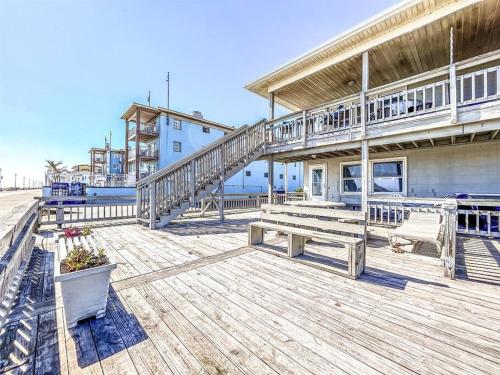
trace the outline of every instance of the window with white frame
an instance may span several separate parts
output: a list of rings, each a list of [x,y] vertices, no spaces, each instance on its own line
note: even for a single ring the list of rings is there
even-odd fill
[[[361,163],[358,162],[354,163],[341,163],[341,189],[342,193],[347,194],[356,194],[361,192]]]
[[[178,141],[173,141],[173,151],[176,152],[181,152],[182,148],[182,143]]]
[[[385,159],[380,161],[375,160],[371,162],[372,177],[371,190],[374,194],[397,193],[406,194],[405,159]]]
[[[173,127],[174,129],[181,130],[182,128],[182,124],[181,120],[175,119],[173,119]]]
[[[406,158],[398,158],[396,159],[382,159],[370,161],[370,193],[375,194],[406,194]],[[341,163],[341,190],[342,194],[359,194],[362,190],[362,167],[360,162],[350,162],[346,163]]]

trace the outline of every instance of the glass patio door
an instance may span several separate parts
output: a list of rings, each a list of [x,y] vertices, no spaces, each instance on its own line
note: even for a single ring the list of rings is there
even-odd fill
[[[309,172],[309,188],[311,200],[322,201],[326,199],[326,165],[314,165],[310,167]]]

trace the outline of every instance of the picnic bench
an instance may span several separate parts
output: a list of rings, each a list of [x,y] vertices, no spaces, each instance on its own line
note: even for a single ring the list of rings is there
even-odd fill
[[[415,212],[410,212],[408,220],[405,220],[402,225],[389,234],[388,239],[390,244],[393,248],[397,248],[404,243],[400,240],[405,240],[411,243],[422,242],[432,243],[436,245],[438,254],[441,254],[442,250],[443,240],[442,222],[440,213],[420,212]]]
[[[331,271],[355,279],[364,272],[365,262],[366,225],[364,213],[354,211],[319,208],[300,207],[283,205],[272,205],[266,204],[261,206],[261,221],[250,223],[249,228],[249,246],[263,244],[265,230],[278,231],[288,236],[287,256],[294,259],[303,254],[306,243],[306,239],[310,238],[330,241],[343,246],[348,251],[347,272],[343,272],[343,270]],[[349,222],[342,222],[343,218]]]

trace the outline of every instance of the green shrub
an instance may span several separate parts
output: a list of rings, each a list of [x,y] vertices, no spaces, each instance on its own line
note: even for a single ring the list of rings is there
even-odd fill
[[[82,236],[87,236],[91,234],[92,234],[92,229],[90,225],[86,225],[82,228],[81,233]]]
[[[77,246],[67,254],[67,257],[61,261],[61,273],[66,273],[78,271],[104,265],[109,262],[104,249],[99,249],[96,254],[86,249],[82,246]]]

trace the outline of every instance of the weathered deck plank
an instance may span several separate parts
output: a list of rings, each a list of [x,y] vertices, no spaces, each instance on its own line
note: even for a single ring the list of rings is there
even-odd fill
[[[423,374],[496,374],[500,372],[500,300],[500,286],[461,280],[443,279],[439,258],[421,255],[392,253],[384,237],[371,237],[367,250],[367,273],[355,281],[244,246],[247,242],[246,223],[256,217],[255,212],[227,216],[225,224],[214,218],[183,218],[167,229],[153,232],[132,224],[95,226],[95,243],[82,239],[82,245],[94,248],[105,247],[111,259],[119,263],[110,292],[106,318],[81,323],[71,331],[65,328],[59,285],[53,283],[54,263],[60,261],[56,243],[50,241],[46,249],[36,249],[18,293],[16,304],[9,316],[7,329],[0,337],[0,354],[10,359],[0,365],[11,373],[108,374],[114,373],[147,374],[251,373],[288,374],[362,373]],[[306,249],[322,259],[333,255],[339,264],[345,261],[344,251],[316,241],[307,244]],[[500,242],[480,243],[475,240],[470,256],[481,257],[500,249]],[[479,259],[470,265],[495,270],[494,264]],[[285,248],[284,238],[275,238],[268,243],[275,248]]]

